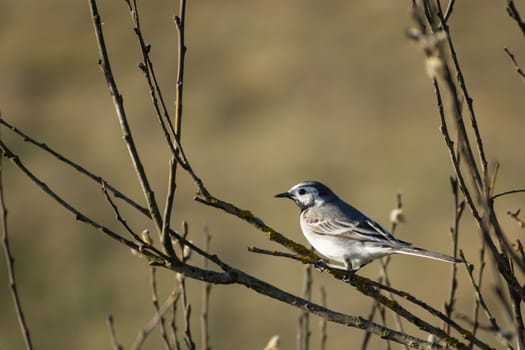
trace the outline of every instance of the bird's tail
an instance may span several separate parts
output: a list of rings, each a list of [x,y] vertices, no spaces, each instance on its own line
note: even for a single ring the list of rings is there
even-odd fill
[[[452,263],[460,263],[464,261],[454,257],[420,248],[412,247],[405,247],[398,249],[394,252],[401,254],[422,257],[437,260]]]

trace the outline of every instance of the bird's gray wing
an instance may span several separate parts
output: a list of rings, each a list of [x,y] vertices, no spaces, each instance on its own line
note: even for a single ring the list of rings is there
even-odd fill
[[[342,217],[330,217],[325,219],[313,218],[305,218],[305,219],[311,230],[315,233],[322,235],[330,235],[343,236],[350,239],[366,242],[373,242],[390,245],[408,245],[408,243],[398,240],[389,232],[373,220],[366,218],[362,220],[353,220]]]

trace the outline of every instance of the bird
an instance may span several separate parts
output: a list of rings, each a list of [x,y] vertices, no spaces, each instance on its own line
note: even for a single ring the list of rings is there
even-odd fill
[[[343,266],[332,265],[320,260],[319,268],[326,267],[344,268],[348,272],[353,273],[372,261],[379,258],[393,254],[401,254],[422,257],[452,263],[459,263],[463,260],[443,254],[416,247],[409,243],[396,238],[378,223],[338,197],[330,188],[318,181],[304,181],[294,186],[286,192],[274,196],[278,198],[290,198],[301,209],[300,224],[303,234],[312,247],[322,255],[331,260],[343,264]]]

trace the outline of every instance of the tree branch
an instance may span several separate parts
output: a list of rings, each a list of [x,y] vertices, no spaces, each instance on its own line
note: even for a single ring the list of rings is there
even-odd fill
[[[105,188],[111,192],[112,192],[115,197],[121,199],[129,205],[149,217],[148,209],[139,204],[107,182],[101,177],[90,171],[56,151],[44,143],[37,141],[8,122],[0,116],[0,124],[6,127],[16,135],[22,138],[22,140],[35,146],[39,149],[50,154],[58,160],[69,166],[85,176],[99,184],[104,183]]]
[[[10,247],[7,220],[7,210],[5,202],[3,181],[4,169],[4,164],[3,160],[7,155],[3,154],[0,158],[0,213],[1,221],[2,241],[6,262],[8,278],[9,278],[8,283],[20,329],[25,343],[26,349],[32,350],[33,348],[29,329],[22,306],[21,299],[18,293],[18,288],[16,282],[14,260]]]
[[[99,64],[104,74],[115,108],[122,131],[124,140],[141,186],[145,197],[147,201],[149,213],[160,236],[161,235],[162,221],[159,209],[155,199],[154,193],[150,185],[143,165],[138,153],[132,134],[124,107],[123,98],[119,91],[111,68],[102,28],[102,23],[95,0],[89,0],[89,3],[100,56]]]
[[[507,7],[506,9],[509,16],[516,22],[520,29],[523,35],[525,36],[525,23],[521,18],[521,16],[514,2],[514,0],[507,0]]]
[[[509,57],[513,64],[516,71],[521,78],[523,83],[524,81],[525,83],[525,73],[518,64],[513,53],[506,47],[504,47],[504,50],[505,52]]]

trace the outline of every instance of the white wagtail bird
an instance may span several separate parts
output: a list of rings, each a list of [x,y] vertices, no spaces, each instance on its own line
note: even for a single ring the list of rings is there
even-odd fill
[[[306,181],[296,185],[286,192],[278,194],[275,197],[292,199],[301,210],[300,219],[300,224],[303,234],[311,245],[321,254],[331,260],[344,264],[345,269],[352,273],[375,259],[394,254],[402,254],[423,257],[453,263],[457,263],[463,261],[453,257],[415,247],[409,243],[397,239],[387,230],[352,206],[342,200],[325,185],[316,181]],[[337,268],[342,267],[325,264]]]

